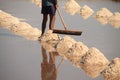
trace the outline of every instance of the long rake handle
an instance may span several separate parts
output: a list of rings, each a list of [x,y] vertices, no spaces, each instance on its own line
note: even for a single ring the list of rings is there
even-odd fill
[[[57,11],[60,18],[65,30],[67,30],[67,27],[64,21],[59,8],[57,8]]]

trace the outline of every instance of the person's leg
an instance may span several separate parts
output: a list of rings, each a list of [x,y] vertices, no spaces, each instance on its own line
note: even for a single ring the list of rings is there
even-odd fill
[[[55,56],[53,52],[49,52],[49,58],[50,56],[49,63],[55,64]]]
[[[47,64],[48,63],[46,51],[42,46],[41,48],[42,52],[43,64]]]
[[[56,18],[56,9],[55,5],[48,7],[50,8],[49,11],[50,22],[49,23],[49,28],[50,30],[54,29],[54,26]]]
[[[42,32],[41,37],[44,33],[46,28],[46,24],[48,19],[48,14],[43,14],[43,18],[42,25]]]
[[[49,15],[50,19],[49,28],[50,30],[54,29],[55,19],[56,21],[56,16],[52,14]]]

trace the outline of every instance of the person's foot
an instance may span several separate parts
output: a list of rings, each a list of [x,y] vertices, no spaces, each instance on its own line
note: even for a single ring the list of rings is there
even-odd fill
[[[41,41],[43,35],[42,34],[39,38],[38,36],[38,41]]]

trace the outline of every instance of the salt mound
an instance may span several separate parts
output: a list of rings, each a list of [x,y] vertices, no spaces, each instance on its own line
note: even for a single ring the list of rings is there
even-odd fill
[[[99,50],[95,48],[91,48],[87,53],[85,56],[84,55],[81,62],[81,66],[84,71],[91,77],[93,77],[93,78],[98,76],[100,72],[102,72],[109,63],[109,62],[105,57]]]
[[[27,31],[27,29],[31,29],[32,28],[31,25],[30,25],[25,22],[21,22],[18,24],[16,24],[10,27],[10,31],[11,29],[14,33],[19,34],[25,34]]]
[[[110,23],[113,27],[117,28],[120,28],[120,13],[118,12],[116,12],[113,16],[109,18],[109,25]]]
[[[65,55],[66,56],[68,60],[70,60],[73,65],[77,67],[80,67],[80,63],[82,58],[82,56],[84,56],[88,50],[88,47],[81,42],[76,42],[78,43],[72,44],[74,45],[70,48],[69,49]]]
[[[91,8],[86,5],[84,6],[80,9],[80,15],[85,19],[89,18],[94,12]]]
[[[1,10],[0,13],[0,26],[7,29],[10,29],[11,26],[15,24],[18,24],[20,22],[18,18],[16,18],[9,14],[4,12]]]
[[[102,8],[100,11],[96,12],[95,17],[101,24],[107,24],[110,17],[113,16],[113,13],[111,12],[106,8]]]
[[[41,35],[41,30],[40,32],[37,28],[33,28],[32,26],[25,22],[21,22],[18,24],[14,24],[16,25],[11,26],[10,30],[14,32],[15,34],[25,37],[26,39],[33,40],[37,40],[40,35]]]
[[[53,34],[51,30],[50,30],[46,33],[45,33],[41,39],[41,42],[40,42],[43,47],[47,50],[51,52],[52,50],[52,52],[55,51],[56,46],[58,42],[60,39],[59,35],[58,35],[54,33]]]
[[[76,13],[80,10],[80,7],[78,3],[74,0],[69,0],[64,7],[64,8],[70,15],[74,15]]]
[[[27,32],[25,36],[24,34],[23,37],[29,40],[33,40],[37,41],[39,36],[41,35],[41,31],[40,30],[36,28],[31,28],[33,29],[28,29],[28,35]]]
[[[112,61],[109,65],[102,73],[105,79],[106,80],[120,80],[120,58],[116,58],[113,60]]]
[[[38,38],[41,34],[41,31],[36,28],[34,28],[30,25],[29,24],[24,22],[20,22],[18,18],[14,17],[11,15],[2,11],[0,11],[0,26],[3,26],[1,27],[6,28],[10,30],[16,34],[21,36],[27,39],[32,40],[38,40]]]
[[[65,59],[67,59],[67,57],[65,56],[67,52],[69,49],[70,47],[71,49],[72,45],[76,43],[76,41],[70,37],[69,36],[65,36],[65,37],[61,39],[57,45],[57,48],[56,49],[59,55],[61,56]]]

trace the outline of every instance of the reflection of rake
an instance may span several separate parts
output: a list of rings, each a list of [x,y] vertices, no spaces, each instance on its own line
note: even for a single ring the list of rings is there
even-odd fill
[[[53,33],[63,34],[74,35],[81,35],[82,33],[82,31],[77,31],[71,30],[67,30],[67,27],[64,21],[59,8],[57,8],[57,11],[60,17],[60,18],[65,30],[53,29]]]
[[[64,59],[63,57],[57,66],[57,71],[59,71],[60,67],[64,61]],[[58,52],[51,52],[55,55],[53,56],[58,56],[59,55]]]
[[[63,57],[57,67],[57,70],[58,72],[60,67],[64,61]]]

